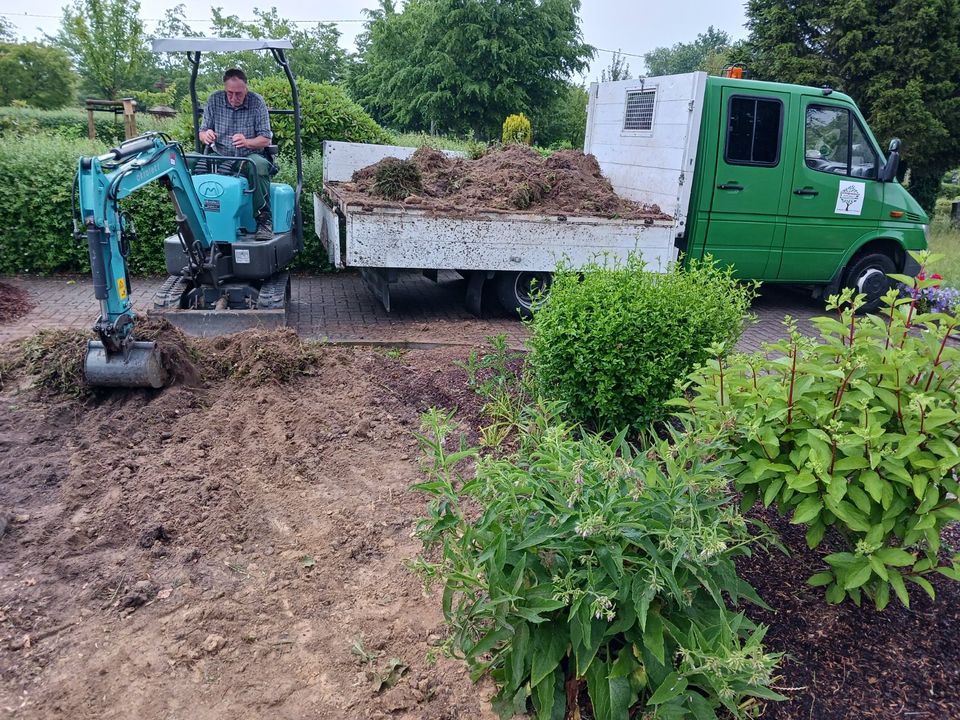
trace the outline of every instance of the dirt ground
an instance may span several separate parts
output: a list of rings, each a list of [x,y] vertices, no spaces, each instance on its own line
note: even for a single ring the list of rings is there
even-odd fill
[[[333,183],[339,196],[350,203],[370,207],[414,207],[451,216],[469,216],[476,213],[501,212],[649,220],[672,220],[657,205],[632,202],[618,196],[610,183],[602,174],[596,158],[577,150],[561,150],[545,158],[528,146],[513,144],[489,152],[475,160],[451,158],[436,150],[425,147],[419,148],[410,159],[422,177],[422,188],[402,201],[390,201],[377,194],[376,180],[378,169],[387,164],[397,163],[396,158],[388,158],[354,173],[351,183]]]
[[[418,477],[418,452],[412,435],[424,404],[472,404],[472,398],[452,361],[465,352],[431,351],[388,357],[373,350],[331,349],[322,352],[310,375],[283,384],[230,380],[152,391],[112,392],[83,406],[62,400],[43,401],[9,387],[0,393],[0,496],[5,527],[0,550],[0,709],[14,718],[320,718],[489,718],[490,685],[471,685],[463,664],[432,656],[444,633],[438,597],[424,597],[420,581],[403,567],[420,549],[409,534],[423,503],[407,489]]]
[[[439,595],[424,595],[420,581],[403,566],[421,548],[410,532],[425,505],[408,487],[419,479],[416,432],[421,412],[431,406],[456,408],[469,440],[475,440],[481,405],[455,361],[466,358],[466,348],[399,351],[325,346],[298,360],[295,336],[289,331],[279,336],[207,341],[203,358],[192,356],[203,380],[181,371],[186,382],[160,391],[110,391],[82,402],[38,396],[7,374],[0,403],[0,712],[12,718],[131,718],[162,720],[225,718],[492,718],[490,683],[472,684],[462,663],[442,658],[436,647],[444,637]],[[747,608],[752,618],[770,625],[766,648],[787,653],[776,685],[791,701],[767,706],[761,717],[788,720],[942,720],[960,717],[960,586],[940,580],[936,605],[914,591],[912,609],[827,606],[819,591],[804,585],[819,560],[804,547],[802,531],[767,513],[761,517],[779,531],[793,556],[759,554],[738,564],[741,572],[773,609]],[[191,358],[173,345],[167,356],[184,365]]]

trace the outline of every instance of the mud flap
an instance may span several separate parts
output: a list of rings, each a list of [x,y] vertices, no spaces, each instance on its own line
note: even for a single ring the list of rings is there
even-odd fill
[[[161,364],[159,352],[155,342],[135,341],[127,353],[108,353],[101,341],[89,341],[84,363],[84,373],[87,383],[94,386],[119,387],[146,387],[159,388],[163,386],[166,380],[166,373]]]

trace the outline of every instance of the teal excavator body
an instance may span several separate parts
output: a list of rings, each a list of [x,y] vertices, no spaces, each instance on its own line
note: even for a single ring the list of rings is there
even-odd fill
[[[135,318],[127,260],[135,234],[131,219],[120,207],[120,201],[144,186],[158,181],[168,190],[175,214],[177,233],[164,240],[164,252],[170,279],[165,285],[165,299],[181,309],[269,308],[284,304],[287,278],[282,271],[302,247],[302,235],[297,230],[294,189],[287,185],[272,183],[273,238],[257,240],[251,189],[241,170],[243,159],[229,158],[231,170],[223,171],[228,161],[201,154],[186,155],[179,144],[161,133],[150,133],[125,142],[102,156],[81,158],[78,166],[75,222],[79,237],[86,236],[95,292],[101,311],[94,328],[99,340],[89,342],[85,365],[86,380],[93,385],[137,387],[161,387],[166,379],[155,343],[135,340]],[[277,287],[282,272],[282,288]]]

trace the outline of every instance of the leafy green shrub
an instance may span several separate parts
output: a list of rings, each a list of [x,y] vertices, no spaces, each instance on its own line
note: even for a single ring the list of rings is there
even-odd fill
[[[502,141],[504,144],[515,143],[530,145],[533,137],[531,123],[524,113],[509,115],[503,123],[502,134]]]
[[[80,156],[102,154],[107,147],[101,143],[57,137],[22,137],[16,142],[0,143],[0,181],[6,189],[0,196],[0,214],[4,219],[4,231],[0,236],[0,273],[74,271],[89,272],[89,261],[85,241],[75,242],[72,236],[71,194]],[[139,240],[133,244],[128,262],[132,273],[164,273],[162,239],[175,230],[174,215],[166,192],[156,183],[136,193],[121,204],[132,215]]]
[[[390,143],[392,135],[382,128],[358,105],[351,100],[341,87],[299,79],[297,83],[300,98],[302,121],[302,145],[305,153],[321,150],[323,140],[335,140],[365,143]],[[292,99],[288,82],[285,77],[272,76],[252,82],[252,89],[263,96],[270,108],[292,108]],[[291,116],[271,116],[274,140],[280,147],[282,152],[292,153],[294,134],[294,124]]]
[[[315,230],[314,217],[313,194],[322,188],[323,156],[319,150],[303,156],[303,191],[301,197],[301,210],[304,233],[304,250],[295,261],[293,267],[307,271],[321,271],[329,269],[327,252],[321,245]],[[289,184],[292,188],[296,186],[296,170],[294,158],[281,155],[278,159],[279,171],[273,180]]]
[[[566,718],[567,697],[576,698],[584,678],[596,720],[627,718],[631,708],[641,708],[639,717],[747,717],[757,707],[754,698],[782,699],[768,687],[779,655],[765,653],[761,644],[765,630],[726,608],[725,600],[762,602],[750,586],[737,578],[732,558],[750,552],[751,538],[743,518],[727,503],[725,461],[717,459],[722,448],[693,435],[657,441],[648,451],[639,453],[619,434],[611,443],[598,435],[585,435],[557,418],[553,408],[542,405],[525,409],[515,421],[516,451],[506,455],[481,457],[478,449],[452,446],[452,417],[431,410],[423,420],[426,481],[414,487],[430,496],[429,516],[418,521],[415,531],[435,562],[420,557],[412,564],[429,582],[439,581],[443,589],[443,613],[452,633],[444,649],[468,662],[475,679],[489,672],[498,687],[494,705],[503,718],[533,709],[538,719]],[[475,460],[475,476],[467,480],[458,473],[466,460]]]
[[[642,428],[664,415],[663,403],[672,396],[675,381],[686,375],[693,365],[706,359],[708,346],[717,341],[733,342],[738,338],[754,292],[754,285],[740,285],[728,270],[719,270],[711,261],[690,263],[689,267],[673,266],[661,274],[647,272],[640,257],[631,255],[622,266],[592,263],[578,270],[565,265],[555,274],[548,301],[533,315],[530,362],[542,394],[564,402],[573,418],[602,429]]]
[[[819,342],[799,335],[793,322],[788,320],[789,339],[770,345],[767,353],[724,359],[720,345],[711,350],[716,356],[692,374],[686,389],[692,396],[674,402],[687,408],[681,415],[689,426],[724,432],[737,449],[736,487],[743,492],[745,507],[759,499],[806,527],[809,547],[819,547],[828,529],[833,528],[847,547],[824,558],[828,568],[809,579],[812,585],[826,587],[826,599],[834,604],[850,596],[858,605],[865,593],[880,610],[888,604],[891,588],[904,605],[910,605],[904,580],[917,584],[933,598],[935,592],[927,577],[935,573],[960,581],[960,553],[944,563],[939,557],[941,528],[959,519],[957,467],[960,463],[960,390],[960,350],[946,340],[960,322],[950,315],[916,314],[916,299],[898,299],[894,289],[885,298],[888,308],[881,316],[859,316],[855,312],[863,303],[848,290],[830,298],[827,307],[837,316],[812,319],[819,331]],[[917,288],[930,287],[936,280],[917,281]],[[892,276],[901,282],[914,281],[904,276]]]

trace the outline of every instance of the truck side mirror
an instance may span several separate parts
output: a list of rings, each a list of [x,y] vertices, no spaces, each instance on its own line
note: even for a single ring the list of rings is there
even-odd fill
[[[887,161],[881,169],[879,175],[880,182],[891,182],[896,178],[900,160],[900,151],[901,141],[897,138],[893,138],[890,143]]]

